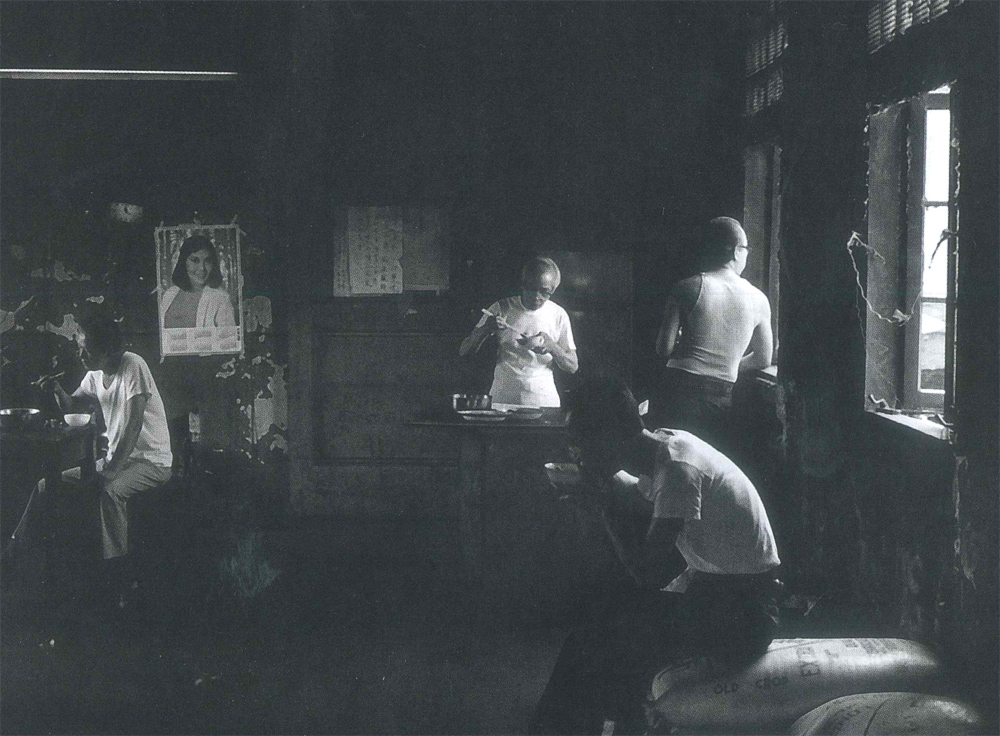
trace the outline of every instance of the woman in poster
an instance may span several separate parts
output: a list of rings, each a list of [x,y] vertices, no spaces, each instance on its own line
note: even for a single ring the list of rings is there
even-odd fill
[[[203,235],[194,235],[184,240],[171,279],[173,284],[163,295],[163,328],[223,327],[235,325],[235,317],[231,299],[227,290],[222,288],[222,276],[218,256],[210,239]]]

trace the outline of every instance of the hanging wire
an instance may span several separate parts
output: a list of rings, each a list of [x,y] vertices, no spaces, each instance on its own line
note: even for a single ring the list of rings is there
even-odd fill
[[[915,308],[922,294],[922,284],[906,313],[901,312],[897,307],[890,316],[885,316],[875,309],[869,300],[861,282],[860,270],[857,264],[853,248],[860,248],[873,255],[885,264],[885,258],[874,247],[864,242],[855,230],[847,243],[847,251],[852,264],[858,289],[869,313],[875,315],[877,319],[897,326],[905,324],[912,319]],[[938,252],[942,243],[958,233],[944,228],[931,256],[930,261],[932,263]],[[862,334],[866,336],[862,327]],[[860,312],[858,316],[860,321]]]

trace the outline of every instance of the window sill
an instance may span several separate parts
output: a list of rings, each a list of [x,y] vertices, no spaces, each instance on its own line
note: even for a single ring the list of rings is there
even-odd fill
[[[777,365],[772,365],[765,368],[757,370],[752,373],[754,380],[770,385],[777,385],[777,373],[778,369]]]
[[[901,414],[895,414],[871,411],[866,411],[868,415],[877,418],[874,420],[880,423],[886,422],[886,426],[900,426],[938,440],[949,443],[952,439],[952,432],[949,428],[921,416],[916,416]]]

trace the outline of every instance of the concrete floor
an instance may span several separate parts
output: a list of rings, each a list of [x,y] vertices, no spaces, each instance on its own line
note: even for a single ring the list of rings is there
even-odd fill
[[[6,583],[3,609],[0,714],[3,733],[522,733],[545,683],[566,629],[490,600],[492,596],[463,579],[446,526],[439,535],[398,523],[364,524],[346,521],[301,524],[268,535],[268,553],[282,574],[245,612],[232,610],[196,583],[167,585],[170,599],[160,598],[149,615],[152,625],[128,626],[98,610],[81,585],[49,616],[41,616],[27,587],[33,575],[21,569]],[[177,560],[177,568],[211,578],[192,549]],[[28,554],[18,563],[27,569],[38,562]]]
[[[144,622],[138,626],[111,616],[92,599],[96,560],[71,555],[59,569],[65,595],[55,605],[39,606],[39,549],[21,556],[16,569],[4,568],[0,636],[0,732],[5,733],[142,733],[465,734],[524,733],[567,631],[581,621],[595,590],[549,578],[532,581],[503,563],[478,584],[464,576],[454,525],[448,521],[319,519],[292,521],[263,530],[264,556],[280,573],[274,583],[242,610],[220,591],[218,561],[248,529],[186,521]],[[879,634],[860,613],[820,605],[807,618],[792,611],[786,636],[870,636]],[[594,559],[611,572],[610,551],[593,544]]]

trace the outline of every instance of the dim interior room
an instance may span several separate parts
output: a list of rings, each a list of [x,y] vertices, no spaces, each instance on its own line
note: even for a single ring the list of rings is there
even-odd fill
[[[699,272],[698,251],[711,218],[734,217],[747,233],[743,279],[767,297],[774,350],[769,366],[742,371],[731,390],[727,453],[760,494],[781,560],[780,638],[912,645],[940,666],[939,684],[922,691],[888,678],[883,689],[951,699],[976,716],[961,733],[997,733],[999,491],[998,3],[971,0],[562,2],[9,2],[0,5],[0,400],[4,413],[1,474],[0,713],[4,733],[526,733],[569,635],[634,586],[646,521],[632,504],[556,475],[580,460],[567,409],[598,378],[622,380],[638,401],[655,400],[667,369],[656,343],[676,282]],[[169,480],[127,505],[130,587],[109,602],[102,548],[106,496],[87,484],[100,456],[101,413],[71,427],[51,381],[73,393],[98,351],[86,315],[107,314],[156,385],[171,450]],[[576,346],[570,371],[558,345],[524,353],[551,358],[561,407],[531,411],[497,393],[502,336],[464,350],[477,325],[519,295],[540,293],[521,265],[550,257],[560,268],[551,302],[566,313]],[[829,700],[878,692],[857,684],[784,696],[759,685],[789,682],[752,669],[740,700],[676,706],[647,684],[644,733],[814,733],[799,718]],[[491,395],[493,404],[459,405],[454,397]],[[215,322],[205,321],[206,293],[217,299]],[[802,681],[815,665],[797,649]],[[82,480],[60,474],[82,461]],[[684,569],[677,550],[665,565]]]

